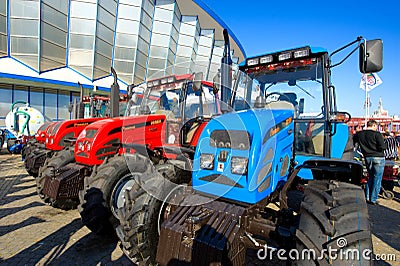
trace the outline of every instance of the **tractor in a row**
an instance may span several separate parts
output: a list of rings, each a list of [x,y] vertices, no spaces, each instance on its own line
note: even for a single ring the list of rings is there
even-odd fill
[[[40,167],[43,166],[46,159],[51,157],[55,152],[63,150],[66,147],[71,146],[81,132],[87,125],[104,118],[110,114],[107,114],[109,103],[109,98],[105,97],[92,95],[90,96],[83,96],[83,86],[79,83],[81,93],[79,102],[74,99],[69,108],[70,113],[72,113],[72,120],[67,120],[43,124],[48,126],[46,132],[43,127],[43,132],[39,132],[40,135],[36,134],[34,139],[28,142],[22,152],[25,167],[28,173],[34,177],[38,177]],[[118,96],[116,99],[123,103],[127,101],[126,96]],[[44,143],[40,144],[38,139],[44,139]]]

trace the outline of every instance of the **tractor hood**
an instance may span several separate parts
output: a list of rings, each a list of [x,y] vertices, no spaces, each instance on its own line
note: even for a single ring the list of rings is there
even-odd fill
[[[153,148],[153,146],[162,146],[163,137],[163,126],[165,125],[166,117],[162,114],[153,114],[151,115],[144,115],[125,117],[120,117],[105,119],[92,123],[83,130],[76,141],[75,150],[75,158],[78,163],[92,166],[101,164],[106,157],[116,154],[120,144],[139,144]]]
[[[211,120],[206,126],[200,137],[199,143],[196,149],[195,159],[193,165],[193,185],[196,190],[206,193],[227,198],[249,203],[257,202],[274,190],[278,182],[287,178],[294,137],[293,110],[274,110],[264,108],[260,109],[254,109],[225,114]]]

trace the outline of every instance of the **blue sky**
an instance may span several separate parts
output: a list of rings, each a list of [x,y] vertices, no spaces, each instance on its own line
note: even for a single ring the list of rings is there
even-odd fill
[[[388,110],[390,115],[400,115],[400,74],[400,21],[398,13],[400,9],[400,2],[393,0],[371,1],[370,0],[304,1],[232,0],[228,1],[208,0],[201,0],[208,6],[229,26],[239,40],[248,56],[308,45],[322,47],[332,52],[361,36],[367,39],[382,39],[384,44],[384,68],[378,74],[383,83],[369,93],[372,103],[371,112],[376,109],[380,98],[382,98],[384,109]],[[337,90],[338,109],[342,111],[348,111],[354,116],[362,116],[366,113],[363,107],[365,96],[365,92],[359,88],[361,77],[358,65],[358,51],[346,61],[332,70],[332,81]],[[333,62],[339,62],[353,49],[349,49],[333,57]]]

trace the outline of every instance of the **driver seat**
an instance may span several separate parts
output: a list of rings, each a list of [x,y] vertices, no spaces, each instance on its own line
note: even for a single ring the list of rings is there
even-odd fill
[[[275,110],[294,110],[294,115],[296,118],[296,106],[298,105],[296,100],[297,98],[296,94],[294,93],[283,93],[283,95],[278,98],[278,101],[274,101],[270,102],[265,105],[265,108]]]
[[[283,95],[279,97],[278,101],[287,101],[291,103],[295,106],[299,105],[298,104],[297,99],[297,95],[295,93],[291,92],[287,92],[283,93]]]
[[[287,101],[273,101],[275,102],[270,102],[265,105],[266,110],[267,109],[278,110],[295,110],[295,106],[291,103]]]

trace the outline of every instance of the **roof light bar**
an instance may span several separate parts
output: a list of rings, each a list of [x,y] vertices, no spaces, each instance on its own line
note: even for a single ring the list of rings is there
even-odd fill
[[[163,78],[150,81],[147,82],[147,85],[149,88],[161,85],[164,85],[176,82],[176,77],[174,76],[171,76],[167,77],[163,77]]]
[[[276,53],[264,55],[259,57],[251,58],[247,59],[246,63],[247,67],[253,67],[255,66],[269,64],[274,63],[301,58],[308,57],[311,55],[311,50],[309,46],[305,46],[307,47],[302,47],[300,48],[283,51]]]

